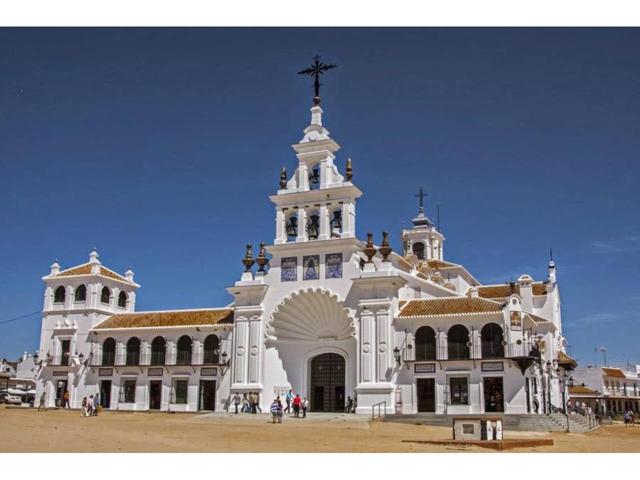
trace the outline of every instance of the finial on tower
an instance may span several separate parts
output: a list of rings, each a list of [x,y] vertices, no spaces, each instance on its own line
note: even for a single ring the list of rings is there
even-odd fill
[[[264,274],[265,272],[265,266],[269,264],[269,260],[266,256],[266,252],[265,248],[266,244],[263,242],[261,242],[259,251],[258,256],[256,261],[259,267],[258,272]]]
[[[433,225],[429,218],[425,216],[424,201],[424,197],[428,196],[428,194],[424,192],[422,187],[420,187],[419,192],[415,195],[419,200],[419,207],[418,216],[412,220],[413,226],[431,226]]]
[[[347,181],[351,181],[353,177],[353,171],[352,162],[351,158],[348,158],[346,162],[346,179]]]
[[[60,271],[60,266],[57,259],[55,259],[53,263],[50,267],[51,270],[50,273],[51,276],[57,275]]]
[[[313,106],[319,106],[321,101],[320,96],[320,86],[321,84],[319,80],[320,76],[324,74],[328,70],[335,68],[338,65],[330,64],[326,64],[320,61],[321,56],[317,55],[313,57],[314,61],[311,66],[298,72],[299,75],[306,75],[314,77],[314,91]]]
[[[280,189],[286,189],[287,183],[287,174],[286,169],[284,166],[281,168],[280,179]]]
[[[242,261],[245,267],[245,273],[250,271],[255,262],[253,258],[252,248],[252,244],[247,243],[249,244],[246,244],[246,250],[245,255]]]

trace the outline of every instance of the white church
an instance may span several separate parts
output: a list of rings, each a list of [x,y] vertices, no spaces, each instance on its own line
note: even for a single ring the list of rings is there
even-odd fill
[[[245,269],[238,281],[227,289],[232,299],[227,306],[203,309],[136,312],[136,284],[132,270],[119,274],[102,264],[96,251],[91,252],[87,263],[63,270],[56,261],[46,276],[37,380],[37,400],[44,393],[46,406],[61,405],[64,392],[68,390],[71,408],[79,408],[83,397],[97,394],[104,409],[134,411],[225,411],[235,393],[258,392],[262,409],[267,411],[272,400],[290,389],[309,399],[312,411],[344,411],[348,397],[355,399],[356,414],[371,414],[373,406],[389,414],[418,414],[546,413],[562,407],[567,397],[566,374],[576,363],[565,354],[566,341],[562,334],[561,305],[554,261],[549,261],[547,278],[536,280],[524,273],[513,283],[483,286],[465,267],[444,258],[444,236],[425,214],[422,204],[410,227],[401,231],[402,252],[392,251],[385,231],[362,240],[356,237],[356,205],[363,192],[355,185],[352,162],[335,162],[340,147],[323,124],[319,96],[314,97],[310,123],[293,147],[298,162],[292,176],[282,168],[279,189],[270,198],[275,210],[275,235],[272,245],[261,245],[254,253],[248,244],[243,262]],[[337,164],[347,164],[342,173]]]

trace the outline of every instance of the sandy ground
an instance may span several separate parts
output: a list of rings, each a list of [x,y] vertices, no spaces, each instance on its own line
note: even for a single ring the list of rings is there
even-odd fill
[[[284,424],[271,424],[269,415],[187,414],[106,412],[98,417],[84,418],[76,411],[53,410],[38,412],[34,409],[11,409],[0,407],[0,452],[289,452],[494,452],[477,447],[425,445],[401,442],[404,440],[430,440],[451,438],[450,429],[446,428],[369,421],[361,416],[312,414],[308,419],[285,418]],[[629,428],[617,424],[586,434],[515,432],[507,434],[511,438],[550,436],[555,441],[553,446],[519,449],[513,452],[640,452],[640,426]]]

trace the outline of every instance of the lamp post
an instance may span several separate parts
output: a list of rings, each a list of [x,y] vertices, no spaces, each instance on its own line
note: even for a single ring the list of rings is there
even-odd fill
[[[393,350],[394,357],[396,362],[396,364],[399,368],[401,366],[401,362],[400,349],[396,346]]]

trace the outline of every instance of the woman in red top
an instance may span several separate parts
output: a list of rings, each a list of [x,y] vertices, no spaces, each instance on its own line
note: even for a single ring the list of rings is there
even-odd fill
[[[297,394],[293,401],[293,408],[295,415],[296,418],[299,418],[299,416],[301,405],[302,400],[300,396],[298,395]]]

